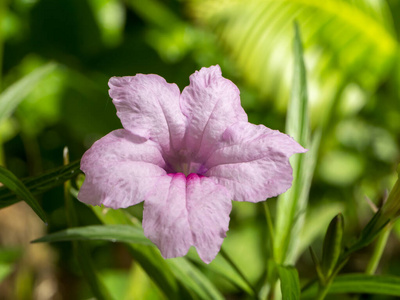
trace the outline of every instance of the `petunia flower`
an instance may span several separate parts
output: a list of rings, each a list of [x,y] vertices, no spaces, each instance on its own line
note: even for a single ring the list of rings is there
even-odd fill
[[[177,85],[168,83],[161,76],[140,74],[124,77],[112,77],[109,82],[110,94],[124,129],[114,130],[99,140],[82,156],[81,169],[87,175],[78,195],[80,201],[93,205],[102,205],[116,209],[129,207],[144,201],[143,222],[144,233],[160,250],[164,258],[184,256],[192,245],[196,248],[201,259],[207,263],[211,262],[219,251],[228,229],[232,205],[230,200],[258,202],[285,192],[292,185],[292,172],[288,158],[293,154],[307,151],[289,136],[261,125],[254,125],[248,122],[247,115],[241,105],[238,88],[229,80],[222,77],[219,65],[201,69],[190,76],[190,84],[181,93]]]

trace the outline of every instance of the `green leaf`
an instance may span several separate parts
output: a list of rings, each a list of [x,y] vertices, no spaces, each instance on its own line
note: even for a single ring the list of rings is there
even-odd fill
[[[251,296],[255,296],[252,287],[248,283],[232,266],[222,255],[218,255],[209,265],[208,263],[207,269],[215,273],[224,277],[234,285],[245,292]],[[191,260],[199,264],[203,264],[201,260],[193,251],[188,251],[187,257]]]
[[[322,238],[325,233],[330,221],[333,217],[345,209],[343,203],[333,202],[322,202],[317,205],[309,206],[307,211],[307,215],[303,229],[301,233],[300,242],[298,252],[301,253],[307,249],[318,237]]]
[[[179,299],[180,286],[170,267],[162,257],[156,248],[137,244],[129,244],[129,249],[132,255],[135,259],[154,282],[167,297],[171,299]],[[129,220],[127,212],[121,209],[116,210],[112,209],[105,209],[95,206],[97,207],[91,207],[98,218],[104,223],[108,225],[115,224],[126,224],[133,225],[133,222]]]
[[[85,242],[79,241],[73,241],[72,243],[75,257],[84,277],[89,285],[95,298],[101,300],[109,300],[113,299],[109,292],[107,288],[100,279],[94,266],[89,250],[88,246]],[[78,226],[78,219],[75,207],[74,200],[70,192],[71,188],[71,183],[69,179],[64,182],[64,191],[65,209],[68,227],[73,227]],[[64,165],[69,165],[69,152],[68,147],[64,147],[63,155],[63,159]],[[72,228],[69,229],[73,230]]]
[[[225,299],[224,297],[218,290],[209,280],[206,276],[189,262],[184,258],[181,257],[166,261],[173,268],[171,268],[173,272],[181,283],[186,286],[189,290],[194,291],[199,298],[204,300],[213,299],[218,299],[222,300]]]
[[[352,245],[346,251],[344,255],[348,255],[360,249],[365,247],[374,241],[374,240],[382,231],[385,227],[390,221],[390,219],[386,218],[382,215],[382,209],[380,209],[371,219],[363,229],[358,240]]]
[[[278,266],[278,272],[281,283],[282,299],[285,300],[295,300],[300,299],[300,287],[299,278],[297,270],[293,267],[289,266],[280,266],[282,265]]]
[[[21,180],[26,187],[33,195],[37,195],[45,192],[53,188],[62,184],[66,181],[76,176],[80,171],[79,167],[80,165],[80,161],[76,161],[71,164],[53,169],[45,173],[40,175],[27,178]],[[3,208],[18,202],[21,200],[11,191],[7,188],[3,187],[0,190],[0,208]]]
[[[72,241],[79,240],[103,240],[107,241],[116,242],[136,243],[148,245],[153,245],[144,235],[142,230],[134,226],[128,225],[93,225],[90,226],[71,228],[47,235],[41,238],[32,241],[33,243],[46,242]]]
[[[42,220],[46,223],[46,217],[44,212],[39,205],[37,201],[26,186],[10,171],[5,168],[0,166],[0,181],[8,188],[12,191],[19,197],[25,201]]]
[[[321,269],[321,265],[317,256],[315,252],[311,246],[310,245],[309,250],[310,254],[316,270],[317,274],[318,277],[320,281],[324,280],[324,275],[322,273]]]
[[[161,255],[159,251],[156,247],[149,247],[145,245],[136,243],[138,240],[131,240],[127,239],[122,241],[128,242],[129,249],[136,261],[140,264],[143,269],[153,280],[169,299],[179,299],[194,298],[189,293],[194,293],[196,298],[205,299],[223,299],[223,297],[214,285],[195,267],[184,258],[176,258],[169,260],[165,260]],[[136,220],[130,221],[127,217],[128,213],[122,209],[116,210],[109,209],[105,210],[99,207],[91,207],[101,221],[113,224],[123,223],[125,224],[130,223],[131,228],[137,228]],[[117,235],[113,241],[119,241]],[[148,244],[153,245],[150,241],[147,241]],[[123,225],[113,225],[116,226],[125,226]]]
[[[305,154],[296,154],[290,159],[294,176],[292,187],[278,198],[274,242],[274,256],[277,263],[294,263],[298,254],[296,252],[298,248],[300,233],[304,223],[304,218],[308,200],[308,195],[313,175],[319,141],[319,134],[313,143],[312,150]],[[294,54],[295,60],[292,94],[287,114],[286,123],[286,133],[291,136],[305,148],[309,146],[310,135],[309,128],[306,72],[304,62],[300,34],[297,24],[295,24]]]
[[[82,242],[74,242],[73,246],[77,261],[83,274],[91,289],[96,299],[101,300],[109,300],[113,299],[109,292],[103,283],[99,278],[95,270],[89,250],[86,244]]]
[[[299,143],[304,146],[308,144],[310,139],[308,113],[308,106],[307,85],[305,63],[304,64],[302,43],[298,24],[294,22],[294,29],[295,33],[294,40],[294,74],[293,79],[292,92],[286,118],[286,132]]]
[[[37,69],[33,72],[27,75],[21,79],[10,86],[0,94],[0,123],[12,114],[15,109],[19,104],[36,86],[44,77],[48,75],[55,70],[57,65],[53,63],[49,63]]]
[[[393,68],[398,51],[398,44],[390,12],[386,1],[359,0],[355,1],[335,0],[293,0],[277,1],[273,0],[225,1],[203,0],[189,0],[189,9],[197,20],[213,31],[226,49],[247,81],[258,89],[264,95],[263,99],[276,99],[276,105],[284,110],[290,91],[291,58],[292,22],[297,19],[302,30],[305,47],[305,55],[313,63],[309,65],[309,81],[314,88],[312,106],[314,120],[319,121],[324,119],[325,113],[329,113],[326,109],[343,81],[349,86],[355,82],[368,92],[373,93]]]
[[[342,294],[349,293],[364,294],[364,293],[396,296],[399,297],[400,295],[400,277],[391,276],[358,274],[347,274],[337,276],[329,289],[328,294]],[[313,286],[306,290],[302,294],[302,298],[314,299],[319,287],[315,283]]]
[[[328,228],[324,239],[322,256],[321,265],[321,270],[325,278],[329,278],[331,276],[334,269],[335,268],[342,250],[342,244],[343,230],[344,222],[342,214],[338,214],[335,218],[333,218]]]

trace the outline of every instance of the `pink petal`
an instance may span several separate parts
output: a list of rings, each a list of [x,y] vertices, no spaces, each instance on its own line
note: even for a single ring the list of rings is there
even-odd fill
[[[152,194],[147,197],[144,204],[143,219],[143,224],[144,234],[155,244],[156,244],[165,258],[171,258],[185,255],[193,243],[192,234],[188,221],[188,212],[186,208],[186,177],[181,173],[164,176],[157,182],[157,187]]]
[[[216,146],[226,128],[230,125],[239,121],[247,121],[247,116],[240,103],[239,91],[235,84],[221,76],[221,70],[219,66],[213,66],[209,68],[203,68],[190,76],[190,85],[183,90],[181,97],[181,104],[183,113],[188,119],[188,124],[185,137],[186,143],[186,147],[195,153],[191,156],[195,156],[200,159],[210,153]]]
[[[214,183],[211,179],[192,174],[187,178],[181,173],[161,177],[157,185],[157,189],[145,200],[143,216],[143,226],[145,235],[156,244],[165,258],[170,258],[185,255],[191,246],[195,246],[201,259],[207,263],[211,262],[219,251],[229,226],[229,216],[231,209],[231,201],[225,188]]]
[[[144,200],[149,191],[153,190],[158,177],[167,174],[164,169],[165,163],[156,144],[141,137],[135,135],[124,129],[120,129],[112,132],[95,142],[91,148],[83,155],[81,162],[81,170],[87,175],[78,195],[79,200],[88,204],[95,205],[99,205],[103,204],[108,207],[115,208],[124,208],[138,203]]]
[[[208,170],[205,175],[209,177],[214,177],[218,182],[232,192],[233,200],[255,202],[263,201],[267,198],[276,196],[286,191],[292,185],[292,169],[289,163],[289,158],[292,154],[305,152],[307,151],[290,137],[275,130],[272,130],[262,125],[255,125],[245,122],[241,122],[231,126],[224,132],[223,138],[227,145],[217,150],[210,156],[205,165]]]
[[[228,191],[223,186],[217,185],[212,179],[205,177],[200,177],[195,174],[190,174],[187,179],[187,208],[189,212],[189,220],[193,233],[194,244],[201,259],[207,263],[211,262],[216,256],[220,250],[223,241],[229,228],[230,214],[232,207],[231,199]]]
[[[117,110],[117,114],[121,121],[124,127],[134,133],[153,140],[160,144],[164,152],[180,148],[185,129],[185,118],[181,112],[179,100],[180,96],[180,91],[176,84],[169,84],[161,76],[150,74],[151,75],[137,74],[136,76],[118,77],[112,77],[109,82],[110,89],[109,93]]]

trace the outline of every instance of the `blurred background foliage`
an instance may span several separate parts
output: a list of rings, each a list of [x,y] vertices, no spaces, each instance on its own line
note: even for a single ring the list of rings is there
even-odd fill
[[[318,250],[327,225],[335,214],[342,212],[345,217],[347,235],[357,232],[373,214],[364,197],[378,204],[396,180],[395,169],[400,160],[400,64],[399,40],[400,30],[400,2],[396,0],[179,0],[62,0],[0,0],[0,163],[22,178],[62,165],[62,148],[69,146],[71,160],[78,159],[95,140],[121,126],[107,92],[109,77],[149,73],[159,74],[182,88],[189,84],[188,76],[203,66],[220,64],[224,76],[235,82],[241,90],[241,100],[251,122],[284,131],[286,109],[291,90],[293,61],[292,48],[294,19],[298,21],[302,33],[308,77],[311,128],[323,130],[305,224],[302,232],[303,250],[311,243]],[[46,229],[23,202],[0,211],[0,299],[76,299],[89,298],[91,294],[72,256],[70,244],[29,245],[29,241],[49,232],[67,227],[62,188],[44,193],[39,199],[48,216],[49,224]],[[265,270],[264,254],[267,235],[261,204],[235,203],[231,216],[231,225],[224,246],[251,281],[255,284]],[[117,299],[160,299],[161,293],[122,244],[91,243],[90,250],[101,276]],[[396,228],[379,270],[400,276],[400,228]],[[204,270],[221,291],[232,299],[241,299],[237,288],[217,276]],[[99,223],[95,215],[82,204],[77,203],[79,220],[82,225]],[[309,255],[305,253],[298,260],[300,275],[311,277],[313,269]],[[365,255],[362,251],[346,268],[353,271],[360,270]],[[138,206],[130,209],[131,213],[140,218],[142,209]],[[16,92],[12,85],[25,79]],[[275,198],[268,202],[274,208]]]

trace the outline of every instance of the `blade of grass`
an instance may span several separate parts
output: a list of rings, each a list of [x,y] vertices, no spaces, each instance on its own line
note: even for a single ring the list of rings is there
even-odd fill
[[[309,189],[311,184],[314,168],[310,166],[310,162],[315,161],[316,151],[300,155],[295,155],[291,158],[291,162],[293,169],[293,180],[292,187],[285,193],[280,196],[277,203],[274,243],[274,258],[277,264],[293,264],[296,256],[295,251],[304,221],[304,217],[307,205]],[[303,57],[303,53],[298,25],[295,22],[294,56],[295,60],[294,65],[294,74],[292,92],[287,114],[286,123],[286,132],[305,148],[309,147],[310,136],[308,110],[306,72]],[[318,148],[319,144],[319,139],[314,139],[314,144],[313,148]]]
[[[46,217],[44,212],[40,206],[37,201],[26,186],[10,171],[5,168],[0,166],[0,182],[2,183],[19,197],[25,201],[42,220],[46,223]]]

